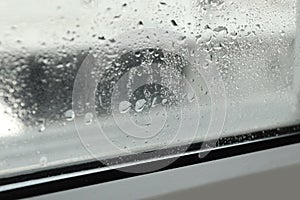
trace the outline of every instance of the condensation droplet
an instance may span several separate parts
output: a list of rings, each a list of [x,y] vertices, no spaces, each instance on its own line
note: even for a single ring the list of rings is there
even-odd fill
[[[42,132],[46,129],[44,124],[41,124],[39,128],[39,132]]]
[[[67,121],[71,121],[74,120],[75,116],[75,114],[73,110],[69,110],[65,112],[65,117]]]
[[[175,20],[171,20],[172,25],[174,26],[178,26],[177,22]]]
[[[186,38],[186,36],[180,36],[178,39],[179,43],[181,44],[185,42]]]
[[[214,29],[212,30],[215,32],[223,32],[223,31],[227,33],[228,33],[228,31],[227,27],[221,26],[219,26]]]
[[[146,104],[146,100],[145,99],[141,99],[137,101],[135,107],[135,111],[137,112],[141,112],[145,106]]]
[[[157,97],[154,97],[152,101],[152,102],[151,106],[154,107],[157,105]]]
[[[141,28],[144,26],[144,23],[141,21],[138,22],[138,27]]]
[[[42,166],[46,166],[48,162],[48,161],[47,157],[43,156],[42,156],[39,161],[40,165]]]
[[[120,101],[119,108],[120,113],[124,113],[123,114],[129,111],[131,107],[131,103],[127,101],[122,101],[121,103]]]
[[[167,103],[167,99],[163,99],[162,101],[162,105],[166,105]]]
[[[141,55],[141,53],[139,52],[135,52],[135,57],[139,58]]]
[[[188,93],[187,98],[189,102],[193,102],[195,99],[195,94],[193,93]]]
[[[237,32],[233,32],[231,33],[230,34],[231,37],[234,41],[236,39],[238,35]]]
[[[65,67],[61,64],[60,64],[55,67],[59,69]]]
[[[45,119],[38,119],[37,122],[38,126],[38,130],[39,132],[43,132],[45,129]]]
[[[196,38],[196,42],[198,45],[201,41],[202,35],[198,35],[194,38]]]
[[[90,125],[92,123],[93,119],[93,114],[91,113],[86,113],[84,117],[84,121],[86,125]]]

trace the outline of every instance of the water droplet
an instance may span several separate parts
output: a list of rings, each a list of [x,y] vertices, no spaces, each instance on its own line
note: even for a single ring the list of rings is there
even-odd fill
[[[135,57],[139,58],[141,55],[141,53],[139,52],[135,52]]]
[[[59,69],[62,68],[64,67],[62,66],[64,65],[60,64],[55,67]]]
[[[236,39],[238,34],[236,33],[238,32],[233,32],[229,35],[231,35],[231,38],[235,40]]]
[[[141,21],[138,22],[138,27],[141,28],[144,26],[144,23]]]
[[[42,156],[39,161],[40,165],[42,166],[46,166],[48,162],[48,161],[47,157],[43,156]]]
[[[204,69],[208,69],[210,64],[208,64],[210,63],[206,61],[203,66]]]
[[[186,38],[186,36],[180,36],[178,39],[179,43],[181,43],[181,44],[185,42]]]
[[[39,133],[40,132],[43,132],[45,129],[45,119],[38,119],[37,122],[39,130],[38,128]]]
[[[198,35],[194,38],[196,38],[196,42],[198,45],[201,41],[202,35]]]
[[[157,105],[157,97],[154,97],[152,101],[152,102],[151,106],[154,107]]]
[[[91,113],[86,113],[84,117],[84,121],[86,125],[90,125],[92,123],[93,119],[93,114]]]
[[[41,124],[39,128],[39,132],[43,132],[45,129],[45,125],[43,124]]]
[[[227,27],[221,26],[219,26],[214,29],[212,30],[215,32],[224,32],[228,33],[228,31]]]
[[[119,108],[120,113],[125,113],[129,111],[131,107],[131,103],[127,101],[122,101],[121,103],[120,101]]]
[[[208,24],[204,26],[204,29],[207,30],[211,30],[211,28]]]
[[[65,112],[65,117],[67,121],[71,121],[74,120],[75,116],[75,114],[73,110],[69,110]]]
[[[162,101],[162,105],[166,105],[167,103],[167,99],[163,99]]]
[[[137,112],[141,112],[145,106],[146,104],[146,100],[145,99],[141,99],[137,101],[135,107],[135,111]]]
[[[174,26],[178,26],[178,25],[175,20],[171,20],[172,25]]]
[[[188,93],[187,98],[189,102],[193,102],[195,99],[195,94],[193,93]]]

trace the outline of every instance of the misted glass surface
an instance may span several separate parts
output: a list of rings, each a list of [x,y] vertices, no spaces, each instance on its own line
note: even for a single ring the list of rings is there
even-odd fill
[[[299,37],[296,33],[296,0],[126,0],[63,0],[26,0],[0,1],[0,177],[57,167],[96,158],[107,158],[186,144],[256,131],[298,124],[300,117],[298,97],[299,86]]]

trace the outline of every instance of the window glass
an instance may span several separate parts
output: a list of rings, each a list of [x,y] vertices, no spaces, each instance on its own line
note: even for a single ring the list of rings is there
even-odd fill
[[[104,159],[156,150],[257,131],[294,125],[298,124],[300,117],[298,97],[299,85],[299,43],[296,32],[296,0],[158,0],[128,1],[108,0],[43,0],[11,0],[0,2],[0,171],[0,177],[7,177],[12,175],[63,166],[92,159]],[[187,148],[182,148],[171,153],[184,153]]]

